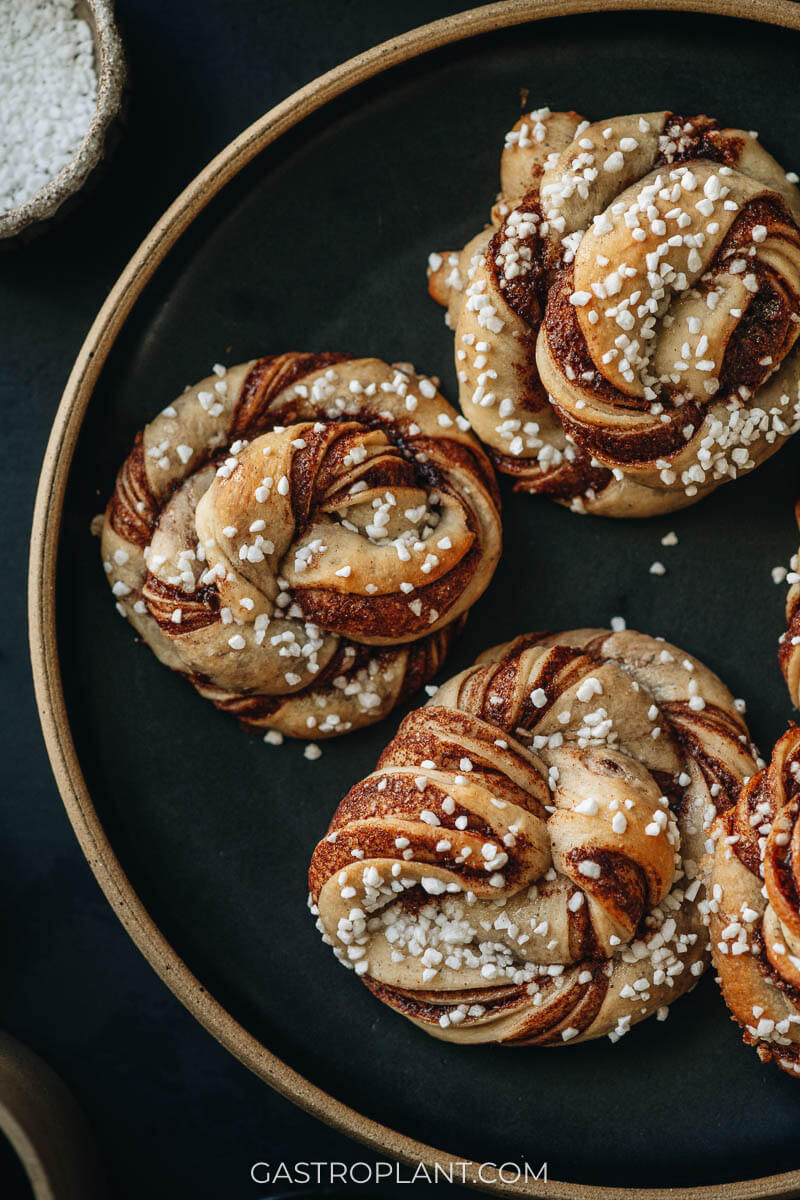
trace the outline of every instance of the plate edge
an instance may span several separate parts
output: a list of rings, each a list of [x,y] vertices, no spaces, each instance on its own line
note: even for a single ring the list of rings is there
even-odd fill
[[[389,1154],[407,1164],[452,1165],[465,1161],[365,1117],[301,1076],[253,1037],[206,991],[159,930],[131,886],[105,834],[83,778],[67,719],[56,641],[55,570],[67,478],[83,419],[100,372],[128,315],[150,279],[193,220],[250,161],[291,128],[341,94],[399,64],[446,45],[501,28],[559,16],[597,14],[607,11],[674,11],[748,19],[800,30],[800,6],[789,0],[502,0],[420,26],[363,52],[316,78],[264,114],[226,146],[189,184],[151,229],[117,280],[86,336],[60,401],[46,449],[35,502],[31,538],[28,587],[30,649],[36,701],[50,763],[62,800],[83,852],[103,892],[135,944],[168,987],[207,1031],[253,1072],[310,1114],[377,1151]],[[478,1177],[479,1163],[470,1162],[465,1179],[470,1186],[497,1194],[538,1196],[558,1200],[669,1200],[677,1189],[613,1188],[553,1181],[487,1184]],[[800,1169],[782,1175],[681,1190],[687,1200],[755,1200],[764,1197],[786,1200],[800,1192]]]

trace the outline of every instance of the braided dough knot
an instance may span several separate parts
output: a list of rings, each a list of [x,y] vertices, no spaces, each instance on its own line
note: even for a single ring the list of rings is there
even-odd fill
[[[301,736],[331,735],[376,720],[438,668],[457,624],[488,583],[500,553],[499,503],[492,471],[483,453],[430,381],[377,361],[294,354],[248,363],[190,389],[145,429],[120,473],[104,524],[103,551],[110,580],[124,611],[164,661],[187,675],[201,692],[250,723]]]
[[[702,968],[706,941],[696,906],[697,864],[705,826],[735,797],[741,779],[754,765],[733,700],[716,677],[681,652],[641,635],[585,630],[559,635],[532,635],[486,653],[474,667],[444,684],[428,706],[408,715],[374,771],[346,795],[311,860],[310,889],[323,932],[338,954],[380,998],[440,1036],[472,1041],[494,1040],[551,1043],[626,1031],[629,1024],[683,992]]]
[[[780,567],[776,576],[776,583],[785,577],[790,585],[786,596],[785,613],[787,629],[779,638],[779,664],[787,685],[792,702],[795,707],[800,707],[800,574],[797,567],[800,562],[800,551],[791,556],[789,572]],[[795,520],[800,526],[800,499],[795,503]]]
[[[724,996],[734,1018],[744,1027],[744,1041],[755,1046],[762,1061],[774,1061],[792,1076],[800,1076],[800,730],[793,726],[776,744],[769,764],[747,783],[735,808],[719,819],[716,848],[710,865],[712,886],[708,912],[714,959]]]
[[[458,256],[435,256],[430,290],[449,307],[455,328],[462,406],[502,470],[515,476],[521,489],[545,492],[575,507],[613,515],[646,515],[685,506],[729,478],[752,469],[800,426],[800,355],[794,351],[800,329],[800,195],[755,138],[705,117],[681,118],[666,112],[635,114],[589,125],[572,113],[540,113],[532,134],[530,118],[522,118],[506,145],[502,170],[504,199],[493,211],[497,228],[479,236]]]
[[[764,859],[764,876],[768,902],[764,918],[765,952],[771,965],[791,987],[800,992],[800,800],[796,793],[777,815],[767,841]],[[794,784],[798,788],[796,774],[800,767],[799,758],[795,765]]]

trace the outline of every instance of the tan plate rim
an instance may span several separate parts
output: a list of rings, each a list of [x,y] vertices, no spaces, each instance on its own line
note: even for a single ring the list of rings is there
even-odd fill
[[[36,699],[48,753],[59,791],[84,854],[108,900],[136,945],[168,986],[200,1023],[247,1067],[306,1111],[378,1152],[412,1165],[425,1164],[432,1176],[436,1166],[457,1169],[456,1178],[478,1188],[500,1194],[545,1196],[553,1200],[675,1200],[674,1188],[607,1188],[553,1181],[484,1182],[478,1175],[480,1163],[469,1162],[462,1176],[461,1159],[391,1129],[360,1114],[309,1082],[257,1041],[201,985],[159,930],[135,893],[109,843],[88,792],[73,744],[61,682],[56,629],[55,578],[58,543],[68,473],[82,421],[101,369],[122,326],[143,289],[181,235],[215,195],[257,155],[289,129],[339,95],[394,66],[442,46],[495,29],[557,16],[628,10],[668,10],[744,18],[800,30],[800,5],[788,0],[503,0],[422,26],[364,52],[312,81],[263,115],[216,156],[185,189],[148,234],[109,293],[80,350],[57,411],[44,459],[34,510],[29,571],[29,630]],[[758,1200],[763,1197],[787,1198],[800,1193],[800,1169],[782,1175],[680,1191],[685,1200]]]

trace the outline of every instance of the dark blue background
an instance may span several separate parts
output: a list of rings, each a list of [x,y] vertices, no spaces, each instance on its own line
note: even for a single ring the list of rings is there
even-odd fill
[[[265,110],[317,75],[375,43],[467,6],[436,0],[119,0],[117,6],[131,81],[126,130],[102,178],[79,209],[40,239],[0,255],[0,402],[5,419],[1,446],[4,512],[0,527],[0,560],[4,565],[0,743],[4,771],[2,835],[0,839],[0,1025],[45,1057],[73,1090],[89,1119],[108,1166],[114,1197],[260,1199],[266,1191],[249,1182],[250,1164],[257,1160],[374,1160],[370,1153],[299,1111],[248,1072],[201,1029],[163,985],[126,935],[96,885],[67,821],[46,758],[33,699],[26,631],[26,568],[33,499],[46,439],[69,369],[103,299],[139,242],[170,202],[215,153]],[[10,1166],[0,1152],[0,1196],[14,1190]]]

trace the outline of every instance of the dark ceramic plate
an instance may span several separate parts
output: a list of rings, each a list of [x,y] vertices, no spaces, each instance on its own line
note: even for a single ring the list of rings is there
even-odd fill
[[[160,268],[116,342],[85,418],[67,487],[57,575],[58,637],[68,719],[89,791],[113,850],[156,925],[214,998],[253,1036],[326,1093],[396,1131],[468,1159],[548,1162],[551,1178],[595,1187],[716,1185],[800,1169],[800,1088],[743,1046],[709,973],[663,1024],[647,1022],[615,1046],[605,1040],[560,1051],[457,1047],[435,1042],[377,1002],[323,947],[306,910],[306,866],[340,796],[371,767],[402,716],[325,746],[321,761],[308,762],[297,743],[274,748],[246,734],[158,664],[115,613],[89,529],[135,432],[152,414],[219,360],[231,363],[284,349],[339,349],[413,363],[442,378],[445,395],[456,398],[451,336],[424,288],[427,252],[459,246],[483,223],[496,188],[502,136],[519,115],[523,88],[530,104],[576,109],[591,117],[662,108],[715,114],[731,125],[758,129],[767,148],[787,167],[800,165],[800,116],[796,87],[800,34],[765,25],[681,14],[610,13],[546,21],[487,34],[411,61],[341,96],[261,153],[200,215]],[[634,628],[661,635],[703,658],[748,704],[753,736],[766,751],[793,715],[776,660],[784,596],[769,574],[794,551],[799,438],[753,474],[676,516],[637,523],[578,517],[544,500],[515,496],[504,484],[505,553],[494,581],[469,620],[446,671],[460,670],[484,647],[530,629],[601,625],[619,613]],[[664,550],[659,539],[672,529],[680,544]],[[647,573],[654,558],[666,563],[665,577]]]

